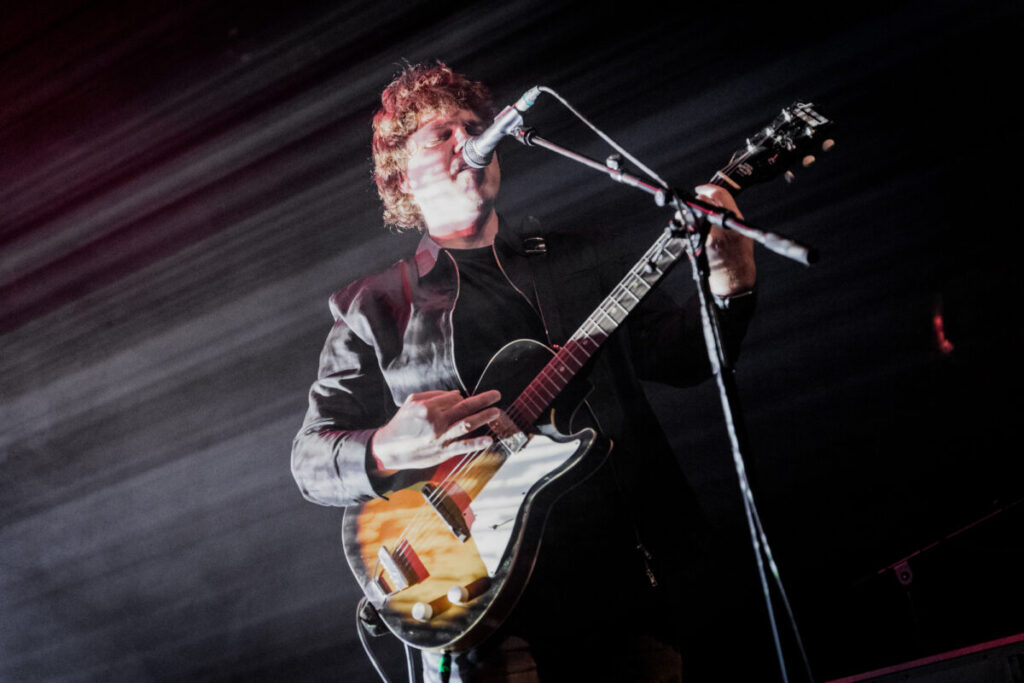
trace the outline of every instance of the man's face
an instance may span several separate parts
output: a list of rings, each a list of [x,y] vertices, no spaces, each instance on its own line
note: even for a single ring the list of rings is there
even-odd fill
[[[496,158],[484,169],[472,169],[462,159],[462,148],[468,138],[481,132],[487,126],[477,115],[467,109],[425,117],[418,128],[407,140],[406,145],[410,155],[403,189],[413,197],[423,214],[428,232],[437,240],[455,236],[468,237],[479,228],[492,211],[500,185],[500,169]]]

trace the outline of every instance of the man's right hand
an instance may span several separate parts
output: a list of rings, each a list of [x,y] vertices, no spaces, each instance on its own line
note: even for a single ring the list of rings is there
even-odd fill
[[[500,416],[500,409],[492,406],[501,398],[499,391],[493,390],[465,398],[457,391],[444,391],[438,390],[411,394],[404,402],[392,419],[375,433],[371,443],[371,449],[379,474],[386,475],[398,470],[426,468],[436,465],[454,456],[487,448],[492,442],[491,437],[462,438]]]

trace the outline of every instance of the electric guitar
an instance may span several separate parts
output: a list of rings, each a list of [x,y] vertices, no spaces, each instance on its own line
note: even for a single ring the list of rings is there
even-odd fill
[[[555,351],[533,340],[517,340],[506,345],[489,361],[473,393],[496,387],[513,401],[500,404],[505,414],[488,427],[494,443],[485,450],[452,458],[426,474],[425,481],[375,500],[346,508],[342,531],[343,548],[355,578],[387,627],[400,639],[420,649],[462,651],[472,647],[496,629],[515,605],[532,571],[549,508],[567,490],[599,468],[611,445],[590,428],[566,435],[555,429],[553,403],[578,371],[684,252],[686,237],[667,229],[562,347]],[[813,150],[832,147],[820,132],[833,123],[816,112],[811,104],[796,103],[784,109],[770,125],[751,138],[710,181],[735,193],[786,172]]]

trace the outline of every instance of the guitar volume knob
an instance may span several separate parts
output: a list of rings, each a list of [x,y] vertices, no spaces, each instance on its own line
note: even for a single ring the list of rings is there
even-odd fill
[[[422,622],[426,622],[430,620],[433,615],[433,608],[429,603],[423,602],[418,602],[413,605],[411,612],[413,619]]]
[[[465,585],[455,584],[449,589],[446,595],[449,602],[454,605],[464,605],[483,594],[490,587],[491,581],[487,575],[476,579]]]
[[[447,598],[452,604],[461,605],[469,601],[470,597],[468,589],[464,586],[458,585],[454,585],[447,591]]]

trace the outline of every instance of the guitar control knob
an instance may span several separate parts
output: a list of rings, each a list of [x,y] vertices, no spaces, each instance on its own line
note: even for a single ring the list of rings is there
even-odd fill
[[[827,139],[822,143],[821,147],[822,151],[827,152],[831,151],[835,145],[835,141],[832,139]]]
[[[433,609],[429,603],[422,602],[418,602],[413,605],[411,612],[413,618],[418,621],[423,622],[429,621],[433,615]]]
[[[491,581],[487,575],[476,579],[465,585],[455,584],[447,592],[446,597],[451,604],[458,605],[463,605],[480,596],[490,587]]]
[[[447,598],[452,604],[459,605],[463,604],[469,601],[470,597],[468,589],[466,587],[459,585],[453,585],[447,593]]]
[[[815,163],[816,159],[813,155],[808,155],[803,158],[802,163],[803,167],[809,167]]]

